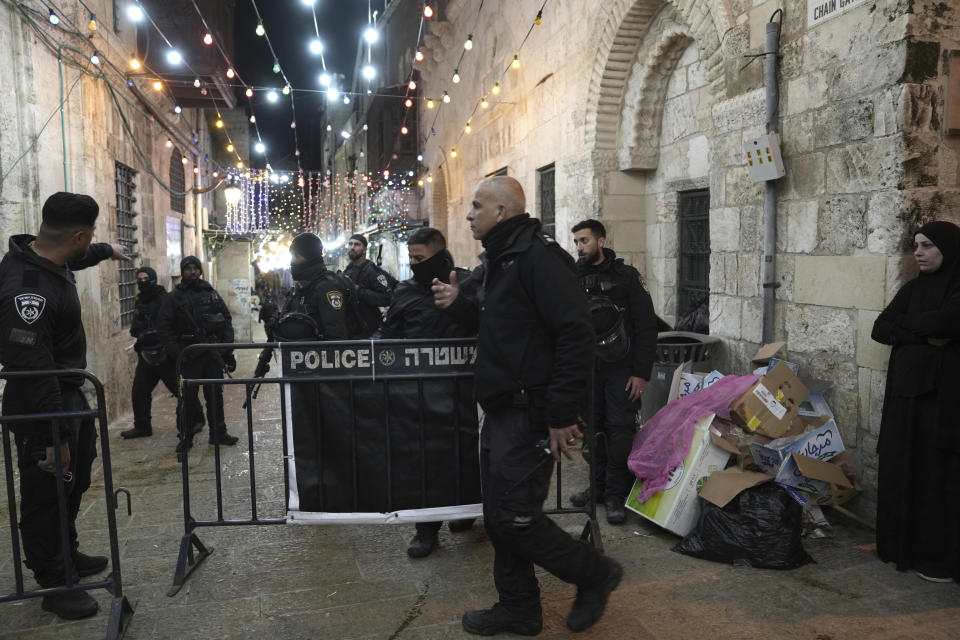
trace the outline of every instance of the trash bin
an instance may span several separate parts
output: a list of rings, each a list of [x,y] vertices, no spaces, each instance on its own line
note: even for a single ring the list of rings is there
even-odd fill
[[[673,373],[678,366],[686,362],[703,362],[711,359],[721,343],[720,339],[714,336],[686,331],[667,331],[658,333],[655,363],[642,400],[641,417],[642,422],[646,422],[663,406],[667,403]]]

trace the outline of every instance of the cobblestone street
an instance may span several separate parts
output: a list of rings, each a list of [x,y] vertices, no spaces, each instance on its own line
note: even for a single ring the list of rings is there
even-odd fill
[[[414,528],[409,525],[351,526],[273,526],[202,529],[197,533],[204,544],[216,548],[175,597],[168,597],[183,527],[180,467],[175,460],[174,401],[156,392],[153,437],[129,441],[119,438],[129,419],[110,424],[115,486],[131,490],[133,514],[128,517],[122,501],[118,521],[124,592],[137,608],[126,636],[132,640],[174,638],[466,638],[459,621],[465,609],[489,606],[496,598],[491,576],[492,550],[480,524],[460,535],[442,529],[440,547],[427,560],[410,560],[404,551]],[[931,584],[879,562],[872,549],[872,533],[829,510],[835,536],[804,542],[815,563],[787,572],[745,569],[693,559],[670,551],[677,538],[632,515],[626,525],[611,527],[600,518],[604,545],[626,568],[626,579],[613,595],[605,618],[581,637],[663,640],[704,638],[837,640],[846,639],[943,639],[960,637],[960,588],[955,584]],[[259,399],[253,426],[258,478],[258,507],[261,517],[282,517],[283,491],[277,392],[265,385]],[[38,599],[0,605],[0,637],[12,639],[102,638],[106,629],[109,594],[96,591],[102,609],[94,619],[67,623],[40,609]],[[243,437],[239,446],[223,449],[225,518],[249,516],[248,448]],[[215,517],[213,449],[200,435],[190,457],[192,500],[197,518]],[[79,518],[81,549],[88,553],[108,554],[102,475],[97,473]],[[575,589],[543,573],[544,638],[572,638],[564,623]],[[9,519],[4,507],[0,532],[0,591],[7,593],[15,589],[9,549]],[[227,387],[228,424],[233,433],[244,436],[240,387]],[[583,462],[564,466],[564,496],[579,488],[584,476]],[[564,516],[561,523],[576,535],[584,524],[581,516]],[[239,356],[241,373],[254,369],[256,351]]]

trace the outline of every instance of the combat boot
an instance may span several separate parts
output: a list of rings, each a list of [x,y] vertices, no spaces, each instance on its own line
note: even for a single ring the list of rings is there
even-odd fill
[[[220,445],[233,446],[238,442],[239,438],[228,433],[225,424],[215,429],[211,427],[209,438],[208,440],[209,444],[214,444],[219,443]]]
[[[98,610],[98,602],[84,590],[78,590],[43,596],[41,605],[42,609],[53,613],[63,619],[73,620],[86,618],[95,615]]]
[[[108,559],[104,556],[89,556],[77,550],[73,552],[72,557],[73,565],[80,577],[87,577],[101,572],[107,568],[108,564]]]
[[[134,428],[120,432],[121,438],[128,439],[152,436],[152,427],[149,425],[145,426],[139,425],[134,425]]]
[[[488,636],[507,632],[519,635],[530,636],[538,635],[542,629],[542,613],[528,616],[522,616],[511,612],[499,603],[495,603],[491,609],[469,611],[462,616],[462,626],[465,631],[477,635]]]
[[[623,575],[623,568],[618,562],[612,559],[608,559],[609,567],[608,577],[601,584],[591,588],[578,587],[576,598],[567,619],[567,625],[572,631],[577,632],[585,630],[597,622],[603,615],[610,594],[619,584]]]
[[[418,530],[415,536],[411,541],[407,550],[408,556],[412,558],[422,558],[431,554],[438,544],[438,532],[431,530]]]

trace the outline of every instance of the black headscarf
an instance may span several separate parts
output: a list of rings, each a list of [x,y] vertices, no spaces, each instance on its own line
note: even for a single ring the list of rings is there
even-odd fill
[[[922,226],[916,233],[925,235],[937,248],[943,256],[943,262],[936,272],[928,273],[921,272],[913,286],[910,298],[909,312],[920,312],[938,309],[946,297],[955,291],[960,284],[960,227],[948,221],[933,221]]]

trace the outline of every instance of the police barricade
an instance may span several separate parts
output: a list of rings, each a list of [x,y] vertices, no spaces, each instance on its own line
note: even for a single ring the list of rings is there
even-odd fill
[[[130,495],[125,489],[113,490],[111,461],[104,389],[98,378],[86,370],[67,369],[46,371],[12,371],[0,372],[0,379],[5,380],[71,376],[81,377],[91,382],[96,390],[97,407],[81,410],[0,416],[2,427],[2,443],[9,515],[11,544],[15,582],[15,592],[0,596],[0,603],[16,601],[81,590],[105,589],[113,595],[108,619],[106,636],[108,640],[122,638],[133,616],[133,607],[123,594],[116,520],[117,494],[123,491],[127,496],[127,507],[130,514]],[[93,417],[99,424],[100,451],[106,500],[107,527],[110,546],[110,573],[105,579],[89,582],[74,581],[71,554],[64,554],[64,585],[33,590],[25,589],[21,556],[12,450],[10,439],[10,425],[44,421],[49,422],[54,444],[55,468],[61,469],[61,442],[59,425],[64,421]],[[59,531],[60,549],[70,548],[68,526],[68,509],[65,484],[72,480],[59,473],[55,474],[60,526]]]
[[[473,397],[473,367],[476,357],[475,339],[383,340],[190,345],[180,359],[196,350],[273,349],[280,359],[280,377],[260,378],[187,379],[178,374],[183,390],[199,385],[244,385],[247,430],[250,518],[224,518],[221,445],[214,445],[216,519],[201,520],[192,515],[188,455],[182,456],[182,471],[185,529],[169,596],[175,595],[192,572],[212,551],[195,535],[198,528],[236,525],[406,523],[469,518],[481,515],[478,409]],[[260,385],[278,385],[282,429],[283,477],[286,501],[284,518],[259,517],[253,406]],[[589,517],[580,539],[602,547],[593,503],[581,508],[564,508],[561,503],[562,466],[557,465],[556,508],[544,511],[549,514],[585,514]],[[179,417],[182,434],[184,415],[181,406]]]

